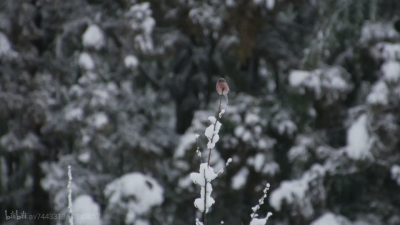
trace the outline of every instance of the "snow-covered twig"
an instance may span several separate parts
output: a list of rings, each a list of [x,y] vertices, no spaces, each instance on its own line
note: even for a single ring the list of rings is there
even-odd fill
[[[225,168],[232,162],[231,158],[228,159],[225,166],[217,173],[215,173],[213,168],[210,165],[210,161],[212,150],[215,146],[219,139],[219,131],[222,125],[219,121],[225,111],[224,109],[221,109],[222,103],[222,95],[221,95],[219,107],[215,117],[211,116],[207,119],[212,123],[206,128],[205,135],[209,141],[207,145],[207,149],[209,150],[208,161],[200,164],[200,168],[199,173],[191,173],[190,177],[193,182],[201,187],[200,198],[197,198],[194,203],[195,207],[201,212],[203,213],[203,223],[196,217],[196,225],[207,225],[207,220],[206,215],[209,209],[216,201],[211,197],[212,188],[211,181],[217,177],[224,172]],[[263,203],[269,189],[269,185],[268,183],[264,191],[264,195],[259,199],[259,204],[252,208],[254,212],[250,215],[252,219],[250,225],[265,225],[268,219],[272,214],[269,212],[265,218],[258,219],[257,211]],[[201,158],[201,153],[199,149],[198,139],[199,135],[196,134],[196,138],[197,144],[196,154]],[[220,223],[223,224],[223,221]]]
[[[214,204],[215,200],[211,196],[212,189],[211,182],[214,179],[221,173],[222,173],[224,168],[216,175],[212,167],[210,167],[210,161],[212,150],[219,139],[219,131],[222,124],[218,121],[222,116],[225,111],[224,109],[221,109],[222,103],[222,95],[221,95],[219,107],[215,117],[211,116],[208,118],[211,124],[205,131],[205,135],[209,141],[207,145],[207,149],[209,149],[209,154],[207,163],[200,163],[200,173],[192,173],[190,176],[194,183],[198,184],[201,188],[200,198],[196,199],[194,203],[195,207],[199,209],[203,214],[203,223],[196,218],[196,224],[206,225],[207,223],[206,215],[210,207]],[[196,134],[197,145],[196,153],[201,159],[201,155],[199,147],[198,140],[199,135]],[[226,165],[228,165],[231,161],[229,159]]]
[[[201,163],[199,173],[191,173],[190,176],[193,182],[201,187],[200,198],[197,198],[194,202],[195,207],[201,212],[203,213],[203,215],[208,212],[210,207],[215,203],[215,200],[211,197],[212,187],[211,183],[209,183],[217,177],[218,176],[214,172],[213,168],[207,165],[207,163]],[[202,219],[204,220],[204,225],[206,224],[206,220]]]
[[[222,168],[217,174],[217,176],[218,176],[223,173],[226,167],[230,165],[229,164],[232,162],[232,158],[229,158],[226,163],[225,165],[226,166]]]
[[[258,216],[257,212],[259,208],[260,208],[263,203],[264,205],[264,200],[267,196],[267,193],[270,187],[269,183],[267,183],[266,186],[263,191],[263,196],[259,199],[259,203],[256,206],[252,207],[253,212],[251,215],[252,221],[251,219],[250,225],[265,225],[269,217],[273,215],[272,214],[271,212],[268,212],[266,217],[264,218],[257,218]]]
[[[208,162],[208,166],[209,166],[212,150],[212,149],[215,145],[215,143],[219,140],[214,140],[214,137],[216,137],[216,139],[219,139],[219,135],[218,134],[221,123],[219,123],[219,119],[225,111],[224,109],[222,113],[221,107],[222,105],[222,98],[224,90],[222,90],[222,94],[220,98],[220,102],[218,110],[216,114],[215,120],[213,124],[214,126],[212,132],[212,136],[210,134],[208,137],[207,132],[208,129],[210,132],[209,128],[213,126],[212,125],[206,129],[206,135],[209,139],[209,141],[207,145],[207,147],[209,150]],[[211,136],[211,138],[209,137]],[[215,136],[216,135],[218,136]]]
[[[206,186],[205,184],[204,189],[204,193],[207,193],[207,188],[208,184],[206,176],[206,173],[204,169],[204,178]],[[203,211],[203,221],[205,225],[207,224],[207,219],[206,217],[207,209]],[[207,206],[207,197],[204,197],[204,206]]]
[[[69,223],[70,225],[74,225],[73,215],[72,204],[72,176],[71,167],[69,164],[68,169],[68,187],[67,185],[68,193],[68,208],[70,217],[69,218]]]
[[[199,136],[200,135],[196,134],[196,140],[197,146],[196,153],[200,160],[200,163],[202,163],[202,161],[200,149],[198,140]]]

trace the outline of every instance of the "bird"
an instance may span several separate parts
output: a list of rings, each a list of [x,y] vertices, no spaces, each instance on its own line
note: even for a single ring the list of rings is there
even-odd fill
[[[227,104],[229,104],[228,102],[228,98],[227,94],[229,93],[229,87],[224,78],[219,78],[216,85],[216,90],[219,95],[224,95],[226,99]]]

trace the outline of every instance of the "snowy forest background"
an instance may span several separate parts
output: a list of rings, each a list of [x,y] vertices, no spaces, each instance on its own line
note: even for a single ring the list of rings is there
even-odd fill
[[[259,211],[260,217],[270,211],[274,214],[266,224],[285,225],[400,225],[400,1],[396,0],[171,0],[160,1],[109,0],[0,0],[0,216],[2,224],[67,224],[69,220],[6,220],[3,212],[15,210],[29,214],[44,213],[67,213],[67,166],[72,166],[74,213],[100,213],[100,220],[76,221],[78,225],[91,224],[180,225],[193,224],[199,213],[192,203],[199,195],[199,189],[189,178],[189,173],[198,171],[195,134],[200,134],[200,149],[204,151],[207,141],[203,133],[208,124],[207,118],[214,115],[218,108],[218,98],[214,85],[219,77],[224,77],[230,86],[230,106],[223,105],[226,111],[221,121],[220,140],[213,151],[211,161],[214,168],[222,168],[229,157],[234,160],[223,174],[213,182],[213,196],[216,200],[208,216],[209,224],[249,224],[251,208],[257,203],[267,182],[271,184],[269,196]]]

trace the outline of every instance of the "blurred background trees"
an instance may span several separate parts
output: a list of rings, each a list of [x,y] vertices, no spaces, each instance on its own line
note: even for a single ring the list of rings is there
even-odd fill
[[[0,8],[0,212],[17,210],[29,213],[67,213],[67,166],[72,165],[74,178],[73,197],[77,212],[101,213],[101,218],[89,224],[193,224],[197,213],[192,204],[198,193],[188,176],[198,168],[194,133],[204,133],[208,117],[217,111],[216,79],[223,76],[231,86],[230,104],[222,121],[221,139],[212,156],[212,164],[221,168],[230,156],[234,161],[221,178],[214,181],[215,204],[208,218],[209,223],[245,224],[250,221],[251,206],[255,205],[266,182],[272,183],[269,204],[260,209],[260,215],[273,210],[269,224],[320,225],[334,220],[338,224],[400,225],[400,113],[400,2],[396,0],[329,0],[325,1],[307,0],[170,0],[166,1],[104,0],[2,0]],[[24,220],[28,224],[66,224],[67,220]],[[1,222],[5,224],[18,224],[16,220],[6,220],[2,215]],[[199,146],[204,150],[206,141],[203,135]]]

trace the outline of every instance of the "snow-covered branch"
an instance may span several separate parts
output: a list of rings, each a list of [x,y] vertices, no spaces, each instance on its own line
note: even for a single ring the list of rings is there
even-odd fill
[[[69,164],[68,169],[68,187],[67,185],[68,193],[68,201],[69,219],[69,223],[70,225],[74,225],[73,211],[72,208],[72,176],[71,167]]]
[[[269,217],[272,216],[272,212],[268,212],[266,217],[264,218],[258,218],[257,210],[258,212],[258,210],[264,202],[265,198],[267,197],[267,193],[270,187],[269,183],[267,183],[267,184],[263,191],[263,196],[259,199],[259,203],[256,206],[252,207],[253,212],[251,215],[252,221],[251,219],[250,225],[265,225],[268,220]]]

